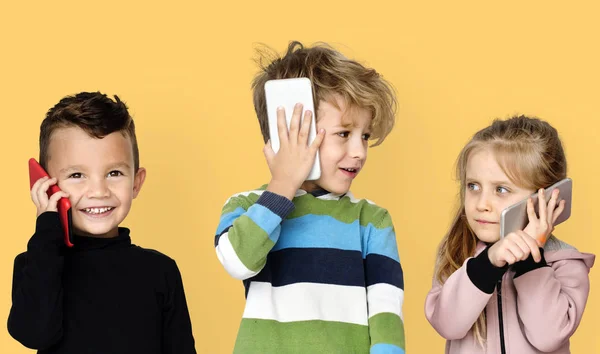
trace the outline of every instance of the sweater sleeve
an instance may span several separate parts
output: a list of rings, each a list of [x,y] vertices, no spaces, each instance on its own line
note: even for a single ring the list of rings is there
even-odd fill
[[[63,289],[62,278],[64,263],[62,227],[57,212],[45,212],[38,217],[36,223],[36,231],[28,243],[27,251],[17,256],[14,263],[12,291],[12,304],[8,320],[8,330],[12,337],[28,348],[35,349],[46,349],[58,342],[63,336]]]
[[[487,248],[476,257],[467,259],[460,268],[450,275],[442,285],[437,280],[433,280],[433,285],[426,298],[425,313],[429,322],[442,337],[448,340],[455,340],[464,338],[468,333],[480,315],[484,310],[494,291],[494,286],[501,278],[506,271],[508,267],[498,268],[494,267],[489,260]]]
[[[192,327],[186,299],[181,275],[179,270],[175,261],[172,261],[168,277],[168,291],[163,308],[164,317],[163,318],[163,329],[162,354],[196,354],[195,343],[192,332]]]
[[[404,282],[403,273],[400,261],[394,229],[391,217],[387,211],[383,211],[379,222],[367,225],[365,229],[365,236],[367,243],[364,260],[366,277],[369,333],[371,338],[370,354],[404,354],[406,349],[405,342],[405,334],[403,318]]]
[[[265,265],[268,254],[278,240],[281,229],[281,222],[294,208],[293,202],[284,197],[265,190],[254,204],[248,197],[242,195],[233,197],[224,206],[215,237],[215,246],[218,259],[230,275],[236,279],[245,280],[259,273]]]
[[[521,266],[528,269],[513,280],[517,291],[517,300],[518,314],[523,324],[525,334],[531,344],[542,352],[550,352],[554,351],[566,342],[573,334],[579,325],[582,318],[590,290],[589,269],[581,259],[568,259],[557,261],[546,267],[545,259],[537,267],[531,257]]]

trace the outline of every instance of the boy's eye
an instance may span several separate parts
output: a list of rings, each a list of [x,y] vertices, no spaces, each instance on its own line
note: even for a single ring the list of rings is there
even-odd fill
[[[77,179],[82,177],[82,174],[80,173],[73,173],[69,175],[68,178],[73,178]]]
[[[349,136],[349,132],[348,131],[345,131],[337,133],[337,135],[343,138],[347,138]]]
[[[121,171],[115,170],[110,172],[109,173],[108,175],[112,177],[122,176],[124,174]]]
[[[364,134],[363,135],[363,139],[367,141],[371,138],[371,134],[370,133],[366,133]]]

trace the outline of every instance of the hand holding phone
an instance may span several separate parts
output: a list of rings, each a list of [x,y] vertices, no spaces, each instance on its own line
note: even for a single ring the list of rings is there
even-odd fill
[[[50,211],[58,212],[58,203],[61,198],[67,198],[68,194],[60,190],[56,191],[54,187],[56,187],[56,178],[44,177],[38,179],[31,188],[31,197],[36,207],[38,216],[45,212]]]
[[[509,234],[518,230],[523,230],[538,241],[543,245],[555,226],[567,220],[571,216],[572,186],[573,182],[570,178],[566,178],[545,189],[542,189],[528,198],[503,210],[501,216],[501,238],[505,237]]]
[[[560,189],[555,189],[552,191],[550,200],[546,203],[546,197],[543,189],[539,190],[538,195],[539,201],[537,214],[534,207],[533,198],[529,198],[527,202],[527,212],[529,221],[527,226],[523,231],[538,241],[540,246],[544,245],[548,237],[554,229],[554,224],[561,215],[565,207],[565,200],[559,200],[560,194]]]
[[[320,176],[320,164],[318,156],[318,150],[324,137],[323,131],[316,134],[314,111],[314,106],[312,102],[312,91],[310,80],[306,78],[270,80],[265,85],[270,136],[270,141],[265,147],[264,151],[272,176],[268,190],[278,193],[292,199],[298,189],[305,180],[317,180]],[[304,103],[308,103],[308,108]]]
[[[72,221],[71,218],[71,205],[68,198],[68,194],[61,190],[56,184],[56,178],[51,178],[35,159],[31,158],[29,161],[29,169],[31,196],[32,200],[36,206],[38,216],[47,211],[56,211],[59,215],[63,229],[65,244],[69,247],[73,246],[71,228]]]
[[[324,132],[320,132],[310,146],[307,143],[308,129],[311,116],[310,112],[305,113],[303,126],[299,128],[300,115],[302,111],[302,106],[298,105],[294,110],[293,116],[291,122],[289,135],[281,128],[279,135],[281,145],[279,150],[276,154],[269,143],[265,147],[264,152],[272,175],[272,179],[267,190],[284,196],[291,200],[308,175],[314,160],[324,136]],[[278,112],[278,124],[285,129],[285,123],[284,110],[280,109]]]

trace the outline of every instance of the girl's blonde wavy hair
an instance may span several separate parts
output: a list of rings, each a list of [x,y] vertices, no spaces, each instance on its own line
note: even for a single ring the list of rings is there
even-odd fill
[[[449,230],[441,242],[438,251],[435,275],[437,281],[443,284],[452,273],[459,269],[467,258],[474,256],[477,242],[477,237],[469,227],[465,215],[466,168],[469,157],[476,151],[490,147],[495,154],[498,163],[511,182],[524,188],[534,190],[547,187],[566,177],[567,169],[567,164],[563,147],[556,129],[546,122],[538,119],[521,115],[504,120],[496,120],[489,126],[477,132],[461,151],[457,160],[456,169],[456,177],[460,181],[459,206]],[[475,339],[484,347],[487,333],[485,310],[479,317],[472,329]]]

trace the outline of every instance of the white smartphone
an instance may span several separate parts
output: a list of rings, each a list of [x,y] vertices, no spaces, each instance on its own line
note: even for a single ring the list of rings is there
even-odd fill
[[[314,107],[312,84],[309,78],[294,78],[288,79],[270,80],[265,83],[265,91],[269,130],[271,145],[274,152],[277,153],[280,147],[280,144],[277,125],[277,107],[284,107],[288,130],[289,130],[291,120],[294,107],[297,103],[303,104],[303,110],[301,118],[303,119],[305,111],[312,111],[312,121],[309,132],[308,144],[311,144],[316,137],[316,113]],[[321,176],[319,153],[317,152],[314,164],[306,180],[316,180]]]
[[[523,230],[527,225],[529,219],[527,213],[527,199],[526,199],[503,210],[501,216],[501,225],[500,236],[502,238],[512,232],[519,230]],[[556,205],[558,208],[558,205],[561,200],[565,200],[565,206],[563,211],[554,223],[555,226],[567,220],[571,214],[572,190],[572,181],[570,178],[566,178],[545,189],[546,202],[550,201],[552,190],[559,189],[559,197]],[[537,192],[531,196],[534,203],[534,208],[539,218],[538,205],[539,201]]]

